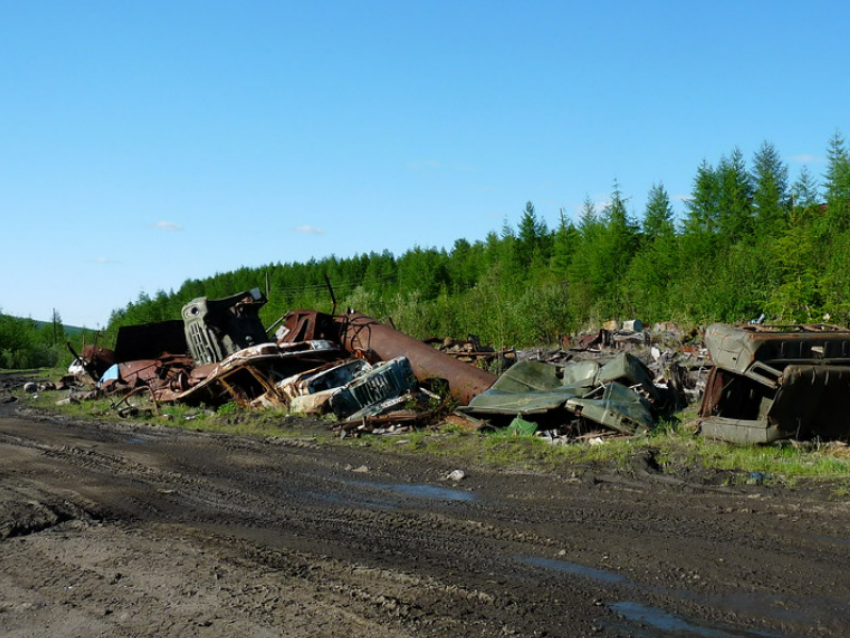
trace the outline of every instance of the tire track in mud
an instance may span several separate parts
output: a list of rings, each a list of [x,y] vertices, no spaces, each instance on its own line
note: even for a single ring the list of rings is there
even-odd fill
[[[364,558],[372,556],[377,545],[384,557],[395,555],[408,563],[411,555],[430,557],[427,562],[442,562],[448,576],[465,570],[481,572],[485,569],[503,569],[501,565],[486,564],[475,569],[474,565],[483,561],[472,549],[481,545],[481,532],[472,540],[468,540],[468,524],[456,524],[446,516],[441,516],[438,525],[430,513],[423,521],[408,518],[408,511],[403,519],[395,512],[371,512],[349,507],[335,510],[332,515],[313,510],[309,494],[297,488],[286,492],[300,509],[298,518],[294,521],[272,516],[257,517],[256,512],[251,520],[239,519],[240,530],[244,533],[246,528],[266,529],[277,524],[289,524],[290,531],[319,534],[325,547],[331,541],[344,544],[348,553],[362,548]],[[215,502],[214,515],[220,528],[223,507],[231,499],[240,499],[244,504],[243,509],[265,508],[269,501],[267,493],[278,491],[281,485],[293,487],[303,481],[297,473],[284,470],[276,474],[274,482],[270,485],[258,477],[247,477],[245,490],[217,490],[217,498],[211,498],[208,493],[216,487],[210,483],[221,480],[217,475],[203,479],[195,477],[189,482],[192,489],[201,488],[208,494],[200,499],[194,492],[187,497],[185,483],[177,504],[189,507]],[[36,446],[50,458],[63,459],[72,465],[120,476],[130,475],[134,478],[178,479],[187,475],[183,472],[164,473],[113,455],[69,446]],[[485,629],[493,624],[489,614],[480,615],[481,599],[495,600],[494,595],[475,595],[471,608],[463,586],[453,585],[440,588],[442,594],[433,598],[429,615],[440,614],[437,608],[443,609],[442,614],[448,619],[460,609],[456,594],[441,602],[446,592],[460,593],[469,608],[461,614],[466,631],[479,624]],[[408,617],[410,610],[421,605],[413,600],[404,603],[406,595],[368,594],[366,589],[353,589],[347,578],[343,578],[331,589],[355,593],[359,599],[376,602],[380,607]],[[199,516],[195,508],[192,515],[179,517],[182,523],[195,523],[209,520],[207,516]],[[507,600],[506,608],[524,609],[523,616],[528,614],[530,601],[523,605]],[[326,481],[331,488],[338,487],[340,480]],[[386,582],[371,584],[386,590]],[[459,526],[465,536],[455,537]],[[492,535],[505,538],[505,532]],[[423,595],[420,591],[414,598],[419,599]],[[137,515],[139,507],[132,502]]]
[[[43,467],[51,468],[41,479],[56,488],[78,485],[86,503],[97,495],[94,511],[105,520],[181,531],[229,562],[270,571],[265,587],[242,595],[262,607],[274,592],[274,577],[305,579],[316,594],[357,608],[358,614],[421,635],[543,635],[639,634],[641,621],[658,636],[674,636],[669,627],[651,627],[649,608],[671,611],[721,635],[840,635],[839,610],[850,589],[847,576],[835,567],[850,554],[847,546],[828,540],[799,543],[811,516],[813,532],[828,525],[827,517],[837,512],[847,524],[847,512],[827,508],[778,518],[781,507],[742,495],[685,494],[679,489],[649,485],[644,489],[485,474],[462,487],[434,484],[437,473],[421,459],[387,460],[368,452],[296,442],[264,441],[135,427],[56,424],[50,426],[3,428],[0,445],[31,449],[39,458],[18,476],[31,481]],[[365,460],[373,469],[366,474],[344,469]],[[644,620],[627,618],[637,608]]]

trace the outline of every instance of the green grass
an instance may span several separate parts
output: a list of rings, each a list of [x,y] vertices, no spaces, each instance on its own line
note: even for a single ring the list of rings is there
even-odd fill
[[[117,422],[146,423],[196,431],[225,433],[250,436],[299,437],[314,435],[318,438],[330,438],[330,432],[324,433],[313,428],[308,431],[299,425],[301,421],[288,415],[285,411],[273,410],[253,411],[244,409],[232,402],[215,408],[204,406],[192,406],[176,403],[160,403],[157,408],[146,396],[140,394],[123,402],[121,397],[103,397],[59,406],[56,402],[68,396],[68,392],[44,391],[32,396],[17,390],[17,395],[23,405],[61,414],[70,418]],[[136,413],[123,418],[118,415],[118,407],[133,406],[137,409]]]
[[[318,421],[303,421],[282,411],[248,411],[231,402],[215,409],[174,404],[161,404],[157,415],[151,402],[140,395],[129,400],[139,407],[139,414],[127,420],[207,432],[220,432],[250,436],[301,437],[308,435],[323,443],[338,445],[361,445],[365,439],[373,449],[395,453],[423,455],[462,463],[512,471],[569,473],[597,469],[630,471],[633,456],[650,451],[662,471],[672,474],[708,472],[729,473],[728,483],[747,482],[754,472],[767,484],[792,485],[802,480],[833,481],[836,498],[850,493],[850,448],[833,445],[811,446],[800,445],[740,446],[706,439],[693,435],[693,429],[675,422],[663,423],[649,434],[631,437],[606,438],[601,444],[578,443],[554,446],[539,436],[507,436],[503,433],[468,432],[457,426],[436,426],[398,436],[336,437]],[[54,404],[67,393],[40,392],[38,398],[18,392],[22,402],[77,418],[119,420],[114,406],[121,399],[105,398],[62,406]]]
[[[850,492],[850,457],[836,457],[832,446],[809,449],[788,444],[768,446],[739,446],[696,436],[687,428],[661,427],[647,435],[606,439],[602,444],[577,443],[565,445],[551,445],[538,436],[505,436],[500,434],[462,433],[457,431],[433,433],[417,432],[395,437],[369,437],[374,448],[404,453],[428,454],[439,458],[470,462],[503,469],[562,473],[593,468],[630,469],[630,461],[635,455],[651,451],[661,470],[675,474],[684,468],[731,473],[731,482],[747,482],[753,473],[760,474],[759,480],[769,484],[793,484],[802,479],[846,482]]]

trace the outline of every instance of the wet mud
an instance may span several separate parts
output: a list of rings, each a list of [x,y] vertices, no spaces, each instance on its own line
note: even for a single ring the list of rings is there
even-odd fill
[[[470,463],[461,482],[445,481],[455,466],[430,457],[378,453],[358,445],[318,445],[308,439],[257,439],[127,423],[108,424],[26,416],[9,403],[0,413],[0,626],[6,636],[472,636],[630,636],[675,637],[850,636],[850,574],[850,504],[825,490],[770,489],[762,486],[715,490],[685,481],[658,481],[646,470],[622,475],[611,469],[574,477],[570,468],[551,474],[491,472]]]

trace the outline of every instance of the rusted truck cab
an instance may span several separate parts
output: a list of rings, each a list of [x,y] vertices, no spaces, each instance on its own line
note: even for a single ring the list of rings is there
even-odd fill
[[[705,342],[715,366],[710,374],[700,407],[701,431],[704,436],[742,443],[767,443],[783,438],[801,438],[848,439],[850,433],[850,330],[826,324],[764,325],[743,325],[713,324],[706,329]]]

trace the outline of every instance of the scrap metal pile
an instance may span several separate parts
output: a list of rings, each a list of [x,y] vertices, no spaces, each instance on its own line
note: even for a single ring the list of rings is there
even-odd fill
[[[691,345],[694,333],[682,334],[674,324],[660,324],[646,331],[640,321],[624,322],[608,322],[603,329],[565,339],[561,348],[525,350],[517,353],[518,362],[505,372],[489,389],[475,397],[467,406],[458,409],[461,413],[508,426],[509,431],[538,433],[554,443],[599,439],[606,436],[631,435],[653,429],[661,418],[669,417],[701,395],[708,366],[706,350]]]
[[[269,337],[257,314],[266,300],[257,288],[218,301],[199,297],[183,307],[181,320],[119,328],[115,350],[87,347],[77,358],[76,369],[98,386],[93,394],[119,395],[124,400],[139,394],[149,397],[155,406],[165,403],[216,406],[231,402],[247,408],[277,407],[304,414],[332,414],[343,430],[356,427],[370,431],[387,424],[414,423],[429,419],[449,397],[464,403],[496,381],[496,376],[458,360],[359,313],[350,312],[337,316],[306,310],[290,311],[277,322],[275,334]],[[446,394],[440,395],[430,389],[434,379],[445,380]]]
[[[476,426],[508,427],[515,432],[536,432],[554,442],[645,432],[689,405],[700,401],[701,434],[737,442],[768,442],[787,436],[846,436],[849,429],[843,422],[845,402],[850,402],[850,331],[826,326],[799,326],[783,330],[761,326],[712,325],[703,338],[696,330],[684,334],[673,324],[657,324],[648,330],[639,321],[609,322],[602,330],[569,338],[559,349],[497,352],[470,336],[467,341],[433,339],[422,342],[365,315],[350,310],[339,315],[307,310],[290,311],[266,330],[258,317],[266,298],[256,289],[218,300],[198,298],[185,305],[180,320],[120,328],[114,351],[88,346],[78,358],[76,371],[97,385],[90,394],[119,395],[122,401],[141,394],[150,398],[155,408],[164,403],[216,406],[232,402],[247,408],[281,407],[292,413],[333,415],[334,426],[344,431],[378,432],[437,421],[452,410]],[[508,369],[498,377],[487,369]]]

